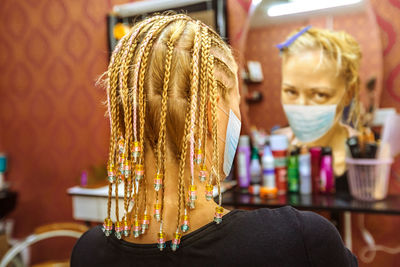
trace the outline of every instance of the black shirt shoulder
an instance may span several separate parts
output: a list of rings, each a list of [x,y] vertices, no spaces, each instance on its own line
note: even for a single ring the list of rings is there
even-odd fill
[[[292,209],[298,219],[300,230],[301,230],[305,245],[305,249],[310,261],[311,266],[358,266],[356,257],[345,247],[343,242],[339,233],[333,224],[323,217],[313,212],[305,211],[300,212],[294,209]]]
[[[235,210],[224,216],[221,224],[210,223],[199,229],[186,235],[182,239],[180,247],[175,253],[169,249],[170,241],[166,243],[167,247],[162,253],[157,249],[156,244],[135,244],[117,239],[113,236],[105,237],[100,226],[94,227],[84,234],[77,242],[72,252],[71,267],[84,266],[247,266],[322,266],[326,267],[335,266],[357,266],[357,261],[353,254],[345,247],[338,232],[334,226],[324,218],[312,212],[298,211],[290,207],[285,207],[276,209],[261,209],[249,211]]]

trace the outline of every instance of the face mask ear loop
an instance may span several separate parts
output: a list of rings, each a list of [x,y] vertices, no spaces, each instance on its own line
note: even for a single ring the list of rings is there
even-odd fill
[[[228,112],[218,105],[216,106],[222,111],[229,117],[229,116]],[[225,144],[226,141],[223,139],[218,135],[219,136],[217,136],[219,140],[220,138],[220,142],[221,141]]]
[[[229,113],[221,107],[218,105],[216,106],[222,111],[229,117]]]

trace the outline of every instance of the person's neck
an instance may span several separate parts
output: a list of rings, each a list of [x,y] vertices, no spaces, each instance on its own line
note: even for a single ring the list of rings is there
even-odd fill
[[[166,235],[166,240],[170,240],[173,238],[172,234],[176,231],[177,225],[181,226],[182,218],[177,219],[178,213],[178,183],[179,169],[178,162],[171,159],[170,153],[168,153],[165,165],[166,173],[164,188],[163,230]],[[160,223],[155,220],[153,215],[154,207],[156,203],[156,193],[154,189],[154,179],[156,172],[156,161],[151,151],[146,154],[145,170],[146,174],[147,202],[147,211],[151,218],[149,228],[144,235],[137,238],[131,236],[123,238],[127,241],[134,243],[157,243],[157,234],[160,230]],[[201,183],[198,179],[198,173],[196,170],[195,177],[195,184],[197,187],[197,199],[195,203],[196,207],[192,210],[188,209],[190,228],[185,234],[189,233],[213,221],[216,204],[213,200],[207,201],[205,198],[205,182]],[[185,187],[186,193],[189,186],[190,168],[189,161],[185,170]],[[158,194],[159,198],[159,203],[161,203],[161,189]],[[187,198],[187,193],[183,197]],[[184,212],[181,212],[181,218]]]

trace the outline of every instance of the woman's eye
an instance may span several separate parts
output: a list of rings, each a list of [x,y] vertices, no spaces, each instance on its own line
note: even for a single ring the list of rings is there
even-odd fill
[[[320,93],[316,92],[314,95],[315,99],[318,101],[326,101],[329,97],[329,95],[325,93]]]
[[[292,89],[285,89],[284,92],[290,96],[296,96],[297,95],[297,91]]]

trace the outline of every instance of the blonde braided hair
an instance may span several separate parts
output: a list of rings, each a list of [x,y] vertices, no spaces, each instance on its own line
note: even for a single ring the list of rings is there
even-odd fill
[[[111,126],[109,165],[115,167],[121,158],[121,149],[117,151],[123,141],[123,157],[132,170],[145,163],[145,144],[149,143],[151,148],[156,156],[157,168],[162,174],[161,208],[164,208],[164,191],[166,175],[165,163],[168,149],[175,155],[178,162],[178,204],[177,229],[179,229],[181,213],[186,206],[185,172],[189,140],[193,152],[195,134],[206,153],[207,125],[210,123],[205,115],[209,102],[212,108],[212,170],[216,170],[217,183],[219,187],[220,178],[218,173],[219,163],[218,137],[217,126],[218,120],[216,110],[217,96],[225,97],[236,84],[235,73],[232,67],[236,65],[229,48],[216,33],[207,26],[192,19],[186,15],[159,15],[136,24],[128,34],[122,38],[112,55],[107,75],[107,100]],[[146,213],[147,203],[147,177],[145,172],[137,184],[125,169],[124,190],[124,200],[125,218],[132,197],[134,202],[130,215],[137,218],[142,211]],[[136,141],[140,146],[138,162],[134,162],[134,158],[128,152]],[[119,223],[118,202],[116,202],[116,234]],[[116,193],[117,195],[119,179],[116,179]],[[191,165],[191,177],[193,177],[193,170]],[[193,164],[192,154],[189,161]],[[112,186],[110,182],[110,200]],[[155,198],[158,199],[158,191]],[[110,215],[108,210],[108,220]]]

